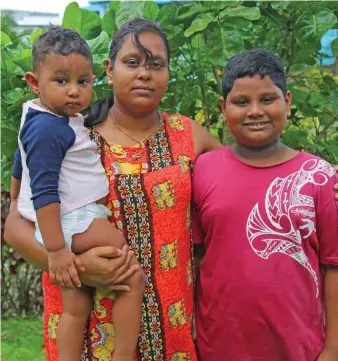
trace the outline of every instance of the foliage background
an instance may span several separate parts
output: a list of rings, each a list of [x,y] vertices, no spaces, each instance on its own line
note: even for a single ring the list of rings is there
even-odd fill
[[[196,119],[224,144],[231,142],[232,138],[222,122],[219,105],[222,69],[230,57],[237,53],[253,47],[261,47],[278,52],[284,61],[288,77],[288,85],[293,94],[292,114],[283,137],[286,144],[298,149],[303,149],[323,157],[333,163],[338,164],[338,65],[328,68],[319,67],[317,59],[320,55],[320,39],[330,28],[337,28],[338,2],[334,1],[299,2],[283,1],[268,2],[256,1],[189,1],[160,7],[152,1],[134,2],[123,2],[113,1],[102,19],[94,12],[80,8],[75,2],[68,5],[63,18],[63,26],[75,29],[88,41],[93,54],[96,79],[92,101],[109,95],[110,90],[104,71],[104,61],[108,54],[109,42],[116,29],[127,20],[136,17],[142,17],[158,22],[169,38],[172,55],[169,88],[161,104],[162,110],[172,113],[178,112]],[[14,151],[17,146],[17,135],[22,103],[35,97],[23,79],[24,73],[32,70],[31,45],[43,30],[38,28],[30,34],[14,34],[9,21],[3,21],[1,36],[2,55],[1,60],[2,153],[1,158],[2,191],[8,191]],[[13,251],[8,249],[9,254],[2,254],[7,279],[12,272],[8,259],[13,263]],[[338,38],[332,44],[333,54],[338,57]],[[27,301],[35,293],[29,288]]]

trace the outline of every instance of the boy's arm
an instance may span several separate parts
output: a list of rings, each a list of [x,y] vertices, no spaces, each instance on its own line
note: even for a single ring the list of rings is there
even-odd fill
[[[317,361],[338,361],[338,202],[332,199],[332,189],[334,184],[338,183],[338,177],[336,173],[333,177],[329,178],[327,184],[318,187],[318,194],[316,211],[317,225],[317,234],[319,242],[319,260],[324,270],[324,301],[325,309],[326,331],[325,346]]]
[[[318,359],[318,361],[334,361],[338,360],[338,266],[324,266],[324,290],[326,325],[326,336],[325,345],[324,349]]]

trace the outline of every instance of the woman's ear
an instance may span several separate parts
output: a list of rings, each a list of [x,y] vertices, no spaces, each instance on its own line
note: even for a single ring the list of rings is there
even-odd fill
[[[39,87],[38,78],[36,74],[32,72],[28,72],[26,73],[25,73],[24,77],[27,83],[33,92],[38,95],[39,93]]]
[[[221,109],[223,116],[223,120],[226,124],[227,122],[226,107],[225,101],[223,97],[220,98]]]
[[[105,62],[105,68],[107,76],[108,82],[108,84],[109,86],[113,86],[113,77],[112,72],[113,74],[113,68],[111,63],[109,59],[106,59]]]
[[[285,100],[287,111],[287,115],[288,117],[291,116],[291,109],[292,97],[292,93],[289,91],[288,90],[285,96]]]

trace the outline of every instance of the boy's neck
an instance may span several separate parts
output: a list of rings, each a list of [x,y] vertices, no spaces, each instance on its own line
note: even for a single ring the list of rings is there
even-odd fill
[[[257,166],[270,166],[282,163],[294,157],[299,153],[295,150],[288,147],[281,142],[280,139],[276,139],[276,140],[269,144],[259,148],[251,147],[238,143],[231,146],[232,152],[241,160],[246,163],[250,165]]]

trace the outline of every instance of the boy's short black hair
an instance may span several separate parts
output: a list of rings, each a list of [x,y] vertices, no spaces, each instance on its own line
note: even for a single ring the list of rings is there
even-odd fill
[[[33,66],[34,72],[37,68],[38,64],[44,61],[48,54],[53,53],[59,54],[65,56],[74,53],[81,54],[93,64],[92,55],[90,49],[88,45],[84,39],[76,32],[70,29],[66,29],[59,26],[51,26],[47,31],[40,35],[34,44],[32,53],[33,59]]]
[[[248,76],[260,75],[262,79],[265,76],[269,76],[275,85],[282,90],[283,94],[286,95],[287,89],[287,81],[283,63],[280,57],[276,53],[259,48],[254,48],[231,57],[225,67],[222,79],[222,89],[223,97],[225,100],[233,86],[235,79],[242,78]]]

